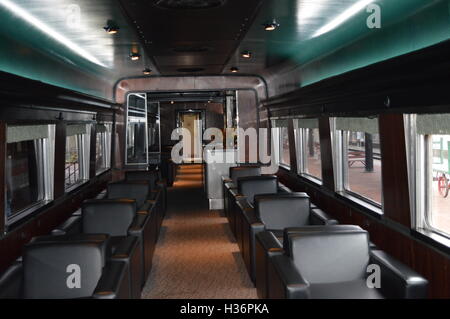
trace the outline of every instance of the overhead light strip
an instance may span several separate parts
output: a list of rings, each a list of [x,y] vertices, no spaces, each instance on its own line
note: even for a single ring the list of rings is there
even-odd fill
[[[322,27],[313,34],[313,37],[317,37],[330,31],[336,28],[345,22],[353,16],[355,15],[371,3],[375,1],[376,0],[361,0],[350,7],[330,22],[324,26]]]
[[[71,50],[86,59],[92,62],[101,66],[106,67],[106,66],[90,53],[85,50],[75,43],[59,33],[37,18],[32,15],[28,12],[19,6],[8,0],[0,0],[0,4],[24,20],[43,32],[52,38],[64,45]]]

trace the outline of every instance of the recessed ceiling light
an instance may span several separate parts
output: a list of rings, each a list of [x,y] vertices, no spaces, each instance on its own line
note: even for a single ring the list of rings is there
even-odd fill
[[[236,73],[240,70],[236,67],[231,67],[230,70],[232,73]]]
[[[247,58],[248,59],[252,57],[252,53],[251,52],[247,50],[248,51],[243,51],[241,54],[241,55],[243,58]]]
[[[132,61],[136,61],[140,59],[141,55],[138,53],[132,53],[131,52],[130,57]]]
[[[153,71],[149,68],[147,68],[143,70],[143,73],[146,75],[150,75],[152,72]]]
[[[108,26],[104,27],[105,31],[109,34],[117,34],[119,30],[119,28],[114,26]]]
[[[274,31],[278,26],[279,28],[280,24],[276,22],[275,18],[272,22],[268,23],[267,23],[263,25],[265,30],[268,31]]]

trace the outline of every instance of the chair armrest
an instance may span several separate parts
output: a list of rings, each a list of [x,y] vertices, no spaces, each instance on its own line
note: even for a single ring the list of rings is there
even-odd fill
[[[116,245],[115,250],[111,257],[112,259],[116,260],[120,260],[124,261],[129,260],[138,243],[138,237],[134,236],[126,236]]]
[[[104,190],[98,194],[95,198],[96,199],[102,199],[106,198],[107,194],[107,193],[106,189]]]
[[[146,200],[146,202],[138,209],[138,213],[143,212],[150,212],[152,210],[156,203],[157,199],[148,199],[150,200]]]
[[[280,288],[284,291],[280,291],[280,295],[275,297],[283,297],[287,299],[306,299],[310,297],[309,287],[309,283],[302,277],[295,267],[291,259],[284,255],[276,255],[268,258],[276,274],[274,279],[271,275],[270,284],[272,288],[273,284],[272,280],[273,281],[278,281],[274,286]]]
[[[72,217],[75,216],[81,216],[82,214],[82,209],[81,208],[76,211],[71,215]]]
[[[233,197],[237,198],[238,197],[245,197],[244,195],[240,194],[237,188],[231,188],[229,191]]]
[[[250,231],[251,239],[250,237],[252,247],[254,247],[255,240],[255,236],[259,233],[265,230],[265,226],[259,219],[256,215],[253,208],[248,203],[247,201],[240,201],[242,202],[238,202],[239,207],[241,205],[246,207],[242,211],[242,213],[246,221],[250,227]]]
[[[380,250],[371,250],[370,255],[371,263],[379,265],[381,269],[381,291],[386,298],[405,299],[413,299],[426,298],[427,296],[428,281],[419,274],[399,261]]]
[[[167,180],[165,179],[161,179],[157,181],[156,184],[158,187],[163,188],[167,187]]]
[[[230,182],[232,182],[231,178],[228,176],[223,175],[222,177],[221,175],[221,179],[223,183]]]
[[[269,231],[262,231],[256,235],[257,240],[261,245],[266,252],[270,255],[283,253],[283,246],[273,233]]]
[[[7,268],[0,276],[0,299],[22,299],[23,272],[23,265],[21,261],[15,261],[12,265]]]
[[[327,214],[321,210],[317,208],[318,209],[311,209],[310,218],[312,226],[313,225],[337,225],[338,221],[332,218]]]
[[[130,291],[128,273],[129,269],[126,263],[122,261],[109,261],[103,269],[103,273],[97,285],[92,298],[99,299],[128,299],[130,296]]]
[[[70,217],[63,223],[54,229],[51,233],[53,235],[72,235],[81,233],[82,229],[82,217],[80,216],[73,216],[71,217]]]
[[[278,191],[280,193],[292,193],[292,190],[286,186],[280,183],[279,182]]]
[[[146,224],[147,223],[150,216],[151,212],[147,212],[143,213],[138,213],[134,219],[128,230],[128,234],[132,236],[137,236],[139,237],[142,232],[143,232]]]
[[[247,201],[238,201],[237,204],[239,208],[240,208],[245,219],[249,225],[258,224],[260,224],[264,226],[261,221],[260,221],[256,215],[254,210]]]

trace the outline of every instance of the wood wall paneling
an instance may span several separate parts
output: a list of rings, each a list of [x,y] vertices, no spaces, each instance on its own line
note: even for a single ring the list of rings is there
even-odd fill
[[[5,216],[6,192],[5,187],[6,183],[5,181],[6,173],[5,175],[6,159],[6,122],[1,121],[0,124],[0,234],[3,234],[5,230]]]
[[[289,144],[290,164],[290,170],[291,172],[296,174],[298,172],[297,155],[295,141],[295,135],[294,128],[293,119],[289,119],[288,122],[288,130]]]
[[[55,136],[55,148],[54,186],[54,198],[57,199],[65,195],[65,164],[66,142],[66,129],[67,125],[63,122],[56,123]]]
[[[322,174],[322,178],[323,186],[331,191],[335,191],[334,170],[333,164],[332,149],[332,144],[330,128],[330,118],[325,116],[319,118],[319,132],[320,138],[321,158]]]
[[[91,138],[90,143],[90,159],[89,164],[90,162],[89,169],[89,178],[91,179],[95,177],[96,175],[96,141],[97,143],[96,134],[97,131],[95,123],[91,127],[90,134]]]
[[[381,148],[382,164],[382,179],[384,216],[397,222],[409,228],[411,227],[411,215],[409,195],[408,177],[407,156],[403,114],[381,114],[379,117],[379,127]]]

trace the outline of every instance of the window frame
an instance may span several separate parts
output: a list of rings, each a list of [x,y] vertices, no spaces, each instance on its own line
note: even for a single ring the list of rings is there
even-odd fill
[[[288,170],[292,169],[291,168],[291,160],[290,149],[288,149],[289,155],[289,164],[282,162],[284,151],[283,145],[284,145],[283,141],[283,137],[282,130],[285,128],[288,136],[288,142],[290,142],[289,139],[289,128],[288,126],[286,127],[277,127],[278,133],[278,159],[277,161],[278,165]]]
[[[297,161],[297,174],[302,177],[307,179],[319,185],[323,185],[323,176],[320,178],[316,176],[309,173],[307,167],[308,163],[307,146],[307,130],[312,128],[295,128],[294,124],[294,130],[295,146]],[[321,166],[320,168],[322,171],[322,160],[320,159]],[[319,133],[319,140],[320,138],[320,131]]]
[[[72,184],[66,184],[66,175],[64,182],[65,188],[65,192],[68,193],[89,182],[90,174],[90,161],[91,131],[91,127],[92,123],[71,123],[67,125],[67,127],[71,125],[86,125],[86,132],[80,134],[70,135],[70,136],[66,134],[66,156],[67,154],[67,139],[72,136],[76,136],[78,157],[79,168],[79,172],[80,176],[79,180]],[[81,144],[81,150],[79,149]]]
[[[330,129],[332,141],[332,151],[335,185],[335,192],[353,202],[366,208],[380,216],[384,214],[384,199],[382,177],[381,178],[381,203],[379,203],[354,191],[350,190],[349,183],[349,169],[347,161],[348,155],[348,133],[351,131],[338,130],[336,127],[336,121],[337,117],[332,117],[330,120]],[[383,169],[383,161],[381,157],[381,169]]]
[[[96,141],[95,158],[96,158],[95,165],[95,176],[101,175],[103,173],[111,169],[111,160],[112,138],[112,129],[113,125],[109,122],[103,123],[97,123],[106,126],[106,132],[100,132],[96,131],[96,135],[95,137]],[[101,136],[100,141],[102,145],[103,157],[101,169],[97,168],[97,153],[98,141],[97,137],[99,133]]]
[[[33,213],[40,208],[48,204],[54,200],[54,166],[55,144],[55,140],[56,128],[55,124],[20,124],[22,123],[14,124],[9,124],[8,122],[6,126],[24,126],[45,125],[48,129],[48,137],[39,139],[32,140],[35,144],[37,151],[37,160],[38,172],[37,172],[39,184],[39,200],[19,210],[10,216],[7,216],[6,211],[7,200],[5,191],[4,218],[5,227],[9,227]],[[5,152],[4,156],[6,160],[7,153]],[[9,144],[6,140],[5,144]]]
[[[433,195],[433,187],[432,183],[433,173],[432,169],[433,161],[430,161],[430,152],[432,152],[432,134],[424,135],[418,133],[416,123],[418,114],[404,114],[406,146],[407,145],[408,172],[410,195],[411,217],[412,228],[419,231],[422,230],[450,239],[450,234],[433,226],[432,221],[432,200],[430,199]]]

